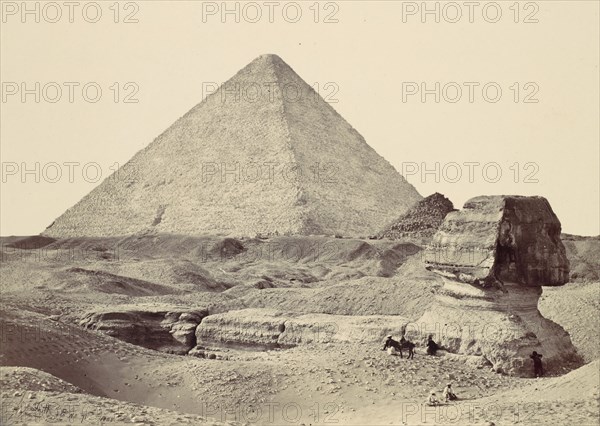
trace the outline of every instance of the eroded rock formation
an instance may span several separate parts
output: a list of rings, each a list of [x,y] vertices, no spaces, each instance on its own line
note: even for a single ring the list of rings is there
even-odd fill
[[[529,356],[534,350],[544,355],[543,360],[547,368],[556,371],[559,366],[580,362],[567,332],[557,324],[542,317],[537,308],[542,286],[558,286],[568,282],[569,264],[560,237],[561,225],[546,199],[538,197],[502,196],[475,197],[465,203],[463,210],[449,213],[425,253],[425,266],[443,277],[444,286],[436,295],[434,305],[415,323],[408,325],[407,334],[420,336],[423,340],[431,333],[436,341],[451,352],[482,356],[498,371],[518,375],[532,374],[532,364]]]
[[[124,341],[151,349],[167,352],[186,353],[196,345],[195,329],[204,317],[208,315],[208,311],[203,309],[192,310],[183,308],[171,307],[142,308],[124,305],[91,312],[85,315],[79,324],[86,328],[100,331],[106,334]]]
[[[384,337],[388,334],[399,335],[400,330],[407,325],[408,320],[398,316],[352,316],[317,314],[286,313],[270,309],[246,309],[211,315],[205,318],[196,330],[197,345],[207,347],[213,346],[251,347],[257,349],[269,349],[295,346],[300,344],[346,342],[361,343],[370,342],[383,342]]]

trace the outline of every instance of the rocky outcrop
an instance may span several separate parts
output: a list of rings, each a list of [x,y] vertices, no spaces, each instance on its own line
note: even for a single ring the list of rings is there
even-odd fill
[[[38,249],[45,247],[50,244],[55,243],[56,239],[39,235],[34,236],[25,237],[9,243],[5,244],[6,247],[13,248],[29,250]]]
[[[415,323],[409,324],[406,334],[425,339],[431,333],[437,342],[450,351],[461,354],[482,356],[498,371],[516,375],[531,375],[533,362],[528,357],[534,351],[543,354],[546,368],[552,370],[567,364],[577,365],[580,360],[566,331],[557,324],[542,317],[538,309],[538,301],[542,292],[541,286],[557,286],[568,282],[569,264],[560,237],[561,225],[547,201],[543,197],[489,196],[470,199],[461,211],[449,213],[424,255],[427,268],[442,276],[445,284],[437,293],[430,309]]]
[[[87,313],[79,323],[86,328],[100,331],[106,334],[124,341],[151,349],[167,352],[186,353],[196,345],[195,329],[209,312],[205,309],[190,310],[184,308],[172,307],[168,308],[162,307],[141,309],[137,307],[120,306]]]
[[[249,347],[257,349],[269,349],[290,347],[302,344],[346,342],[361,343],[380,343],[387,334],[399,335],[401,329],[406,326],[408,320],[398,316],[350,316],[319,314],[286,313],[270,309],[245,309],[207,316],[196,329],[197,344],[202,347],[218,346]]]
[[[562,234],[561,238],[565,246],[570,265],[570,282],[595,282],[600,281],[600,266],[599,262],[600,256],[600,236],[579,236],[566,234]]]
[[[430,239],[435,233],[447,214],[455,210],[453,204],[450,200],[439,193],[435,193],[420,201],[413,206],[406,212],[380,232],[376,237],[395,240],[400,239],[413,239],[422,240]]]

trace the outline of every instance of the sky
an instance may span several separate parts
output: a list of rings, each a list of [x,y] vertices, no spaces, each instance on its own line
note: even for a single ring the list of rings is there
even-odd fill
[[[599,1],[478,2],[471,8],[462,2],[428,2],[426,11],[421,2],[392,1],[284,2],[230,2],[152,1],[127,2],[76,2],[71,10],[61,2],[26,2],[1,2],[0,65],[2,92],[0,119],[0,156],[2,164],[0,235],[36,235],[200,101],[209,85],[221,84],[262,53],[276,53],[323,96],[353,127],[423,195],[442,192],[459,208],[471,197],[487,194],[541,195],[547,198],[568,234],[595,235],[600,234],[600,194]]]

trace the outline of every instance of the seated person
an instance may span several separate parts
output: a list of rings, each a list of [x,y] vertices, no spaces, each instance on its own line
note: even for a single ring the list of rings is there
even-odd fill
[[[428,337],[427,348],[427,354],[432,355],[436,355],[437,350],[439,349],[439,345],[434,341],[433,340],[433,335],[429,335]]]
[[[437,399],[435,391],[432,390],[429,396],[426,401],[426,404],[430,406],[435,406],[439,405],[439,401]]]

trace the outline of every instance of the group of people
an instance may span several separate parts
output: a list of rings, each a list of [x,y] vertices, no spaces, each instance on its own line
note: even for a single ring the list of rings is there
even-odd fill
[[[451,382],[447,384],[442,393],[443,400],[441,401],[437,399],[435,390],[432,390],[428,398],[427,399],[426,404],[430,406],[436,406],[442,403],[446,403],[450,401],[454,401],[458,399],[457,395],[453,391]]]
[[[410,359],[414,358],[414,350],[415,344],[405,339],[404,334],[399,341],[394,340],[392,335],[388,335],[382,350],[388,350],[392,355],[395,351],[399,352],[402,358],[402,349],[408,349],[408,358]],[[529,356],[533,360],[534,376],[539,377],[543,376],[544,372],[542,361],[543,356],[535,351]],[[437,352],[441,348],[433,339],[433,335],[429,335],[427,343],[427,354],[430,355],[435,356]]]
[[[398,351],[402,358],[402,349],[408,349],[408,359],[414,358],[414,350],[415,344],[405,339],[404,334],[399,341],[394,340],[392,335],[387,335],[383,350],[387,350],[391,355]],[[448,383],[442,392],[443,400],[441,401],[437,399],[435,390],[432,391],[428,397],[426,403],[427,405],[434,406],[453,401],[458,399],[452,388],[452,384]],[[533,361],[534,373],[535,378],[543,375],[544,371],[541,359],[542,359],[542,355],[538,353],[534,350],[530,356]],[[427,354],[434,356],[441,348],[433,339],[433,335],[429,335],[427,343]]]
[[[385,342],[384,346],[382,350],[388,350],[390,354],[394,354],[395,351],[399,352],[402,358],[402,349],[408,349],[408,359],[414,358],[414,350],[415,344],[405,339],[404,334],[399,341],[394,340],[392,335],[388,335]],[[433,339],[433,335],[429,335],[427,345],[427,355],[435,355],[440,348],[440,347]]]
[[[398,351],[402,358],[402,349],[408,349],[408,359],[414,358],[414,350],[415,344],[409,341],[402,335],[399,341],[393,339],[393,335],[388,335],[384,344],[382,350],[387,350],[391,355]],[[443,399],[445,402],[457,400],[458,399],[449,382],[443,391]],[[437,350],[441,347],[433,340],[433,336],[429,334],[427,345],[427,355],[436,355]],[[439,405],[441,402],[437,399],[435,391],[432,391],[426,402],[427,404],[432,406]]]

